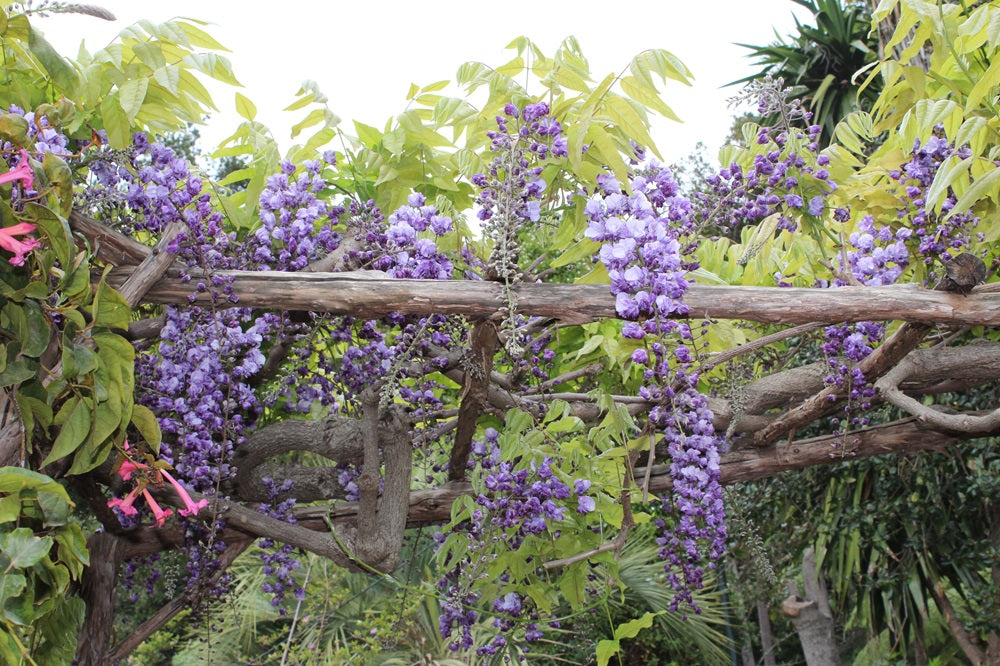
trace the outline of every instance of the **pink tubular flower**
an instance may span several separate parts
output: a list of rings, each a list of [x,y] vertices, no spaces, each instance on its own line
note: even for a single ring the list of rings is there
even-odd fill
[[[42,245],[36,238],[25,238],[22,242],[13,237],[33,232],[36,226],[26,223],[20,223],[6,228],[0,229],[0,247],[15,254],[8,260],[12,265],[19,266],[24,264],[26,254]],[[4,174],[1,179],[8,174]]]
[[[138,512],[134,506],[134,502],[139,494],[139,487],[137,486],[124,498],[115,498],[107,502],[108,507],[113,508],[117,508],[126,516],[136,515]]]
[[[157,527],[161,527],[164,525],[166,518],[173,514],[173,510],[169,509],[164,510],[158,505],[153,497],[145,487],[142,491],[142,493],[148,505],[153,512]]]
[[[117,507],[126,515],[135,515],[138,511],[132,506],[137,496],[141,492],[153,512],[157,527],[162,527],[167,517],[173,514],[173,510],[161,508],[141,482],[129,494],[125,499],[113,499],[107,503],[109,507]],[[174,488],[177,494],[185,505],[184,509],[179,510],[179,514],[183,516],[195,516],[198,512],[209,504],[209,500],[204,498],[195,503],[190,495],[182,485],[166,470],[157,470]],[[118,475],[125,481],[129,481],[134,473],[139,470],[150,470],[148,465],[125,458],[117,470]],[[123,444],[124,449],[127,453],[130,449],[127,439]]]
[[[26,188],[31,188],[33,185],[33,179],[34,175],[29,162],[29,157],[26,151],[22,149],[20,151],[21,162],[15,168],[4,174],[0,174],[0,184],[21,180]]]
[[[160,470],[161,473],[174,488],[176,492],[185,505],[184,509],[179,510],[180,516],[195,516],[203,508],[209,504],[208,500],[204,498],[195,503],[189,494],[177,480],[165,470]]]
[[[132,473],[141,468],[146,468],[147,465],[137,464],[126,458],[122,463],[118,471],[119,476],[126,481],[130,480]]]

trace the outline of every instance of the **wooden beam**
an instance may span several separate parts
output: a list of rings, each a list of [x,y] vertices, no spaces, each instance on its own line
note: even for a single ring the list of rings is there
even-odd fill
[[[683,300],[689,311],[688,318],[731,319],[771,323],[827,323],[874,320],[897,320],[939,324],[1000,326],[1000,294],[979,287],[968,296],[910,286],[854,287],[815,289],[691,284]],[[374,318],[393,312],[418,315],[441,313],[460,314],[471,317],[498,317],[505,300],[499,283],[467,280],[453,281],[392,279],[374,271],[323,273],[260,271],[223,271],[216,274],[231,276],[238,304],[249,307],[324,312]],[[519,284],[515,289],[520,314],[555,318],[568,323],[581,323],[617,316],[608,285],[570,284]],[[193,284],[170,274],[152,285],[144,298],[145,302],[164,304],[188,304]],[[113,271],[108,281],[117,288],[127,279],[127,272]],[[198,294],[195,302],[210,302],[209,294]]]

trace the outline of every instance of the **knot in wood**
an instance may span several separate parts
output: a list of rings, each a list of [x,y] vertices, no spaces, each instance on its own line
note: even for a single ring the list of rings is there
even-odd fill
[[[967,294],[977,285],[985,281],[987,274],[986,264],[978,257],[969,253],[963,253],[944,263],[946,278],[942,283],[944,290]]]

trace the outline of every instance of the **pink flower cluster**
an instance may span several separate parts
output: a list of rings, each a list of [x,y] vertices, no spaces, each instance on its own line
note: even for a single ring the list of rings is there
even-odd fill
[[[108,507],[119,509],[125,516],[133,516],[139,512],[133,504],[141,493],[153,513],[157,527],[162,527],[168,517],[173,514],[173,510],[161,508],[148,490],[148,484],[139,482],[125,498],[115,498],[107,502]],[[155,470],[172,485],[186,507],[178,511],[181,516],[195,516],[200,510],[208,505],[209,501],[203,498],[195,503],[187,491],[167,470],[159,469]],[[118,470],[119,476],[126,481],[131,480],[132,474],[138,470],[149,470],[150,466],[125,459]],[[129,450],[127,441],[124,449]]]
[[[33,232],[36,226],[26,223],[21,223],[0,229],[0,247],[15,254],[8,260],[12,265],[19,266],[23,265],[27,254],[41,245],[37,239],[27,238],[22,241],[17,240],[14,236],[19,236]],[[33,172],[30,166],[28,153],[22,149],[20,152],[21,160],[18,166],[4,174],[0,174],[0,184],[17,181],[21,181],[25,188],[30,189],[33,185]]]

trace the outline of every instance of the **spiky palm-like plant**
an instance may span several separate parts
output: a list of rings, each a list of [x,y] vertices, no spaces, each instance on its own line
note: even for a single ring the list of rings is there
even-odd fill
[[[858,91],[863,78],[859,80],[855,75],[877,60],[878,43],[877,34],[871,32],[870,10],[864,3],[835,0],[792,0],[812,12],[815,26],[804,24],[796,17],[796,33],[765,46],[738,44],[752,51],[747,57],[755,58],[760,71],[728,85],[742,84],[768,76],[782,78],[813,115],[813,122],[822,125],[821,144],[828,145],[837,122],[849,113],[861,109],[868,109],[878,95],[879,87],[874,82],[862,91]]]

